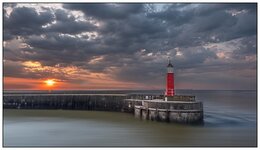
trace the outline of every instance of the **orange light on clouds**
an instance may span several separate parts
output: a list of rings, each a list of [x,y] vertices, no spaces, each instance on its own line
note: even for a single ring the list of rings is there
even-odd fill
[[[75,66],[65,66],[65,67],[57,65],[55,66],[43,66],[40,62],[34,61],[26,61],[22,62],[26,75],[28,72],[28,78],[22,78],[4,77],[4,89],[7,90],[17,89],[28,90],[55,90],[86,89],[86,90],[93,89],[122,89],[139,88],[143,88],[143,86],[148,87],[138,83],[122,81],[119,81],[114,78],[113,74],[118,71],[116,67],[112,67],[108,68],[106,73],[94,73]],[[49,78],[41,78],[40,76],[37,78],[30,78],[30,74],[39,76],[41,74],[45,75],[49,75]],[[99,63],[102,59],[102,57],[99,57],[90,63]]]
[[[32,67],[34,68],[38,67],[42,67],[41,63],[36,61],[26,61],[22,63],[25,67]]]

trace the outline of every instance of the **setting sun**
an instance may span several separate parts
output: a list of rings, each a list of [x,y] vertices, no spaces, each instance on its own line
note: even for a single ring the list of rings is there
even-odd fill
[[[47,86],[53,86],[56,82],[54,80],[50,79],[47,80],[43,82],[45,82]]]

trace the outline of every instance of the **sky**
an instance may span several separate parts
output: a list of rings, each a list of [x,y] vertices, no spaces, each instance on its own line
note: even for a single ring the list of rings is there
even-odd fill
[[[175,83],[175,89],[244,90],[256,90],[256,67],[257,55],[256,38],[257,30],[256,19],[257,6],[253,3],[249,4],[245,3],[240,4],[195,3],[106,3],[3,3],[3,73],[5,90],[35,90],[56,89],[65,90],[78,89],[82,90],[105,89],[165,89],[166,79],[166,67],[170,58],[174,67]],[[51,79],[56,82],[52,87],[46,85],[44,81]]]

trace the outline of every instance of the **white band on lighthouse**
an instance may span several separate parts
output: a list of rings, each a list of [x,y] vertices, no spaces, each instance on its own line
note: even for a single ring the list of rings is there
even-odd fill
[[[173,73],[173,68],[172,67],[168,67],[167,69],[167,73]]]

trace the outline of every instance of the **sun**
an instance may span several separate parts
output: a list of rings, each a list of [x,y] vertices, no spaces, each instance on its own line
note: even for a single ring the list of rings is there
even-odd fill
[[[56,83],[53,79],[49,79],[44,81],[47,86],[52,86]]]

